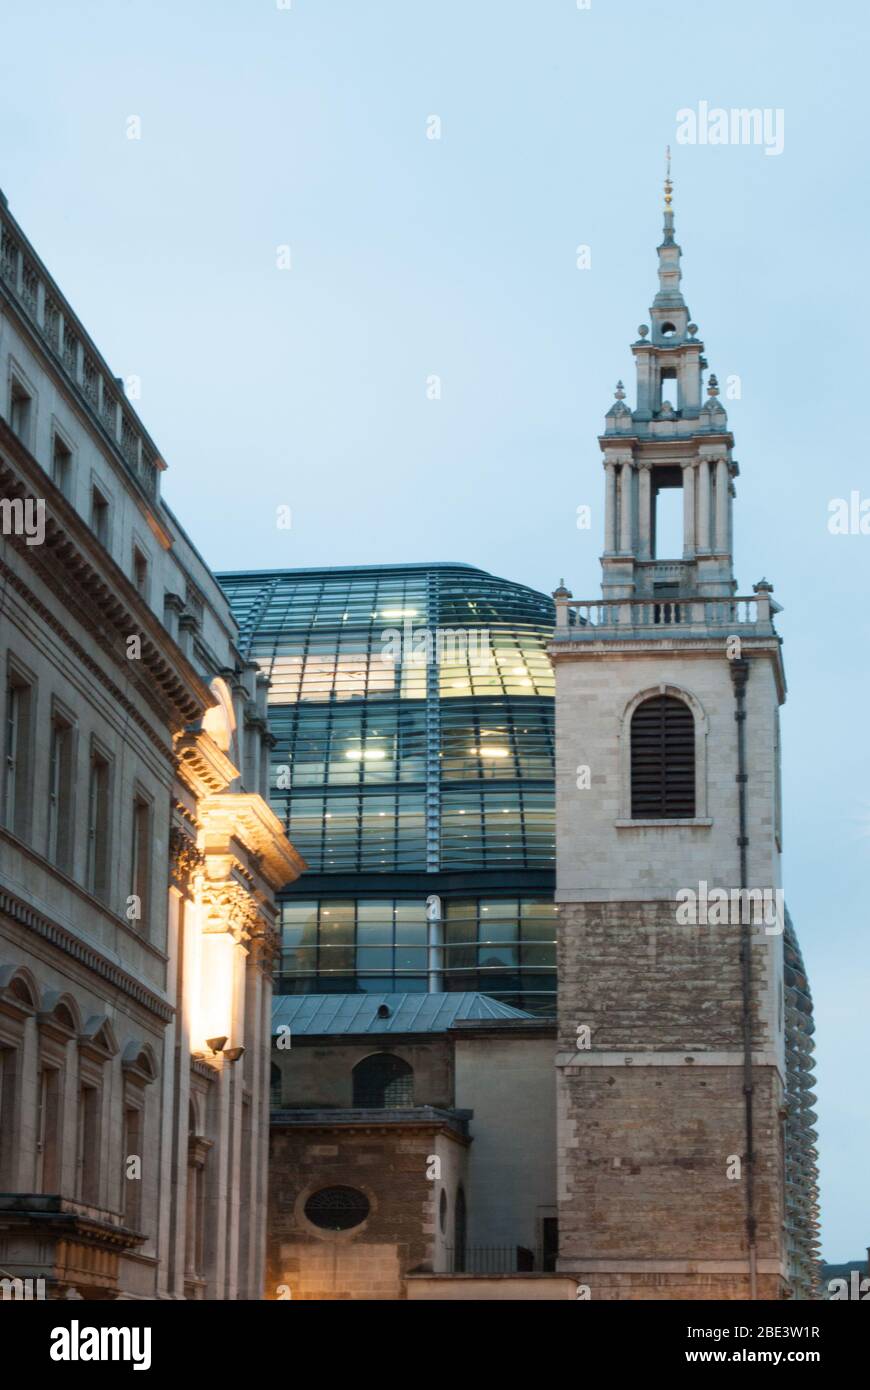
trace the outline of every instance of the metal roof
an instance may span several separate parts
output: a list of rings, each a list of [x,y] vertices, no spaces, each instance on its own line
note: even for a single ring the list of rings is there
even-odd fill
[[[529,1020],[532,1015],[477,992],[450,993],[337,994],[279,995],[273,998],[272,1015],[273,1032],[280,1026],[289,1026],[292,1034],[313,1036],[397,1033],[442,1033],[463,1020]],[[378,1017],[378,1009],[384,1006],[390,1011],[388,1016]]]

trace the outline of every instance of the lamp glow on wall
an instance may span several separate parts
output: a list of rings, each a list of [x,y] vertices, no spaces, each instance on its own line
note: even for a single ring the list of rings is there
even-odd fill
[[[201,908],[197,975],[199,984],[197,1006],[191,1030],[191,1050],[209,1057],[215,1055],[216,1048],[209,1045],[209,1040],[232,1038],[235,970],[236,966],[236,946],[232,933],[225,929],[220,913],[215,907],[208,910]]]

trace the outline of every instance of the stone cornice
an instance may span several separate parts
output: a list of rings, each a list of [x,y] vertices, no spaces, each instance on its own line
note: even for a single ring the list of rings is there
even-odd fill
[[[211,692],[110,554],[101,547],[81,518],[4,420],[0,419],[0,445],[20,472],[20,477],[5,458],[0,458],[0,488],[4,496],[46,500],[45,542],[40,546],[28,546],[24,537],[12,535],[7,538],[103,649],[129,672],[129,677],[165,722],[174,709],[176,722],[191,722],[212,704]],[[141,657],[137,663],[126,658],[126,640],[134,635],[141,639]]]
[[[24,284],[0,275],[0,300],[26,337],[31,350],[40,360],[44,370],[54,379],[69,402],[88,421],[88,425],[141,498],[140,505],[149,517],[149,525],[155,520],[154,501],[159,492],[158,474],[167,468],[153,440],[91,337],[3,200],[0,217],[23,259],[21,270],[26,266],[39,283],[30,295],[23,294]],[[49,298],[62,314],[65,327],[69,326],[102,381],[103,395],[108,389],[115,411],[114,428],[109,428],[104,414],[98,409],[99,398],[88,393],[79,377],[78,364],[67,360],[62,341],[54,340],[44,318]],[[117,435],[117,409],[137,436],[132,458]]]
[[[197,798],[211,798],[214,794],[222,791],[240,775],[238,769],[207,733],[197,725],[185,729],[175,740],[175,749],[179,774]]]
[[[604,454],[627,449],[634,451],[642,450],[645,456],[663,455],[654,461],[666,463],[669,455],[691,453],[697,456],[699,448],[725,454],[734,446],[734,437],[730,431],[697,430],[679,434],[657,435],[636,429],[629,432],[598,435],[599,446]],[[672,418],[677,421],[683,418],[676,414]]]
[[[93,659],[91,655],[70,633],[66,626],[43,604],[34,591],[4,560],[0,559],[0,578],[18,593],[28,606],[55,634],[74,655],[78,663],[90,673],[106,690],[117,704],[143,731],[149,740],[165,758],[171,754],[166,738],[143,716],[141,711],[106,673],[102,665]]]
[[[585,639],[561,638],[552,642],[547,649],[551,663],[581,659],[635,659],[639,656],[650,656],[660,658],[663,654],[710,659],[711,654],[726,660],[725,647],[726,635],[713,637],[708,634],[675,636],[673,627],[668,626],[657,639],[636,636],[592,637]],[[733,627],[734,634],[739,635],[744,655],[769,655],[774,667],[780,704],[785,701],[787,688],[782,655],[782,639],[775,633],[746,635],[744,624],[735,623]]]
[[[307,865],[289,841],[278,818],[264,799],[254,793],[221,793],[208,797],[199,804],[200,820],[206,843],[211,839],[235,839],[258,860],[257,865],[272,890],[280,889],[299,877]]]
[[[167,1001],[118,966],[89,944],[35,909],[3,886],[0,886],[0,912],[5,913],[11,920],[24,927],[80,963],[147,1010],[164,1024],[171,1021],[175,1011]]]

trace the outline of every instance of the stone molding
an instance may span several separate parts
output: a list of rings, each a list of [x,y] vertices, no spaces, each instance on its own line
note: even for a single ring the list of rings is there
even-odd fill
[[[172,1020],[176,1011],[167,1002],[141,982],[129,975],[87,943],[54,921],[38,912],[4,887],[0,887],[0,912],[5,913],[10,919],[38,935],[148,1010],[164,1024]]]

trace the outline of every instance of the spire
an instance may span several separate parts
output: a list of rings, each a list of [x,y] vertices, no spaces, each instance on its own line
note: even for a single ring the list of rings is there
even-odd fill
[[[674,237],[673,186],[671,175],[671,151],[669,145],[666,150],[666,171],[664,185],[664,218],[663,239],[658,248],[658,267],[659,289],[652,306],[653,326],[674,320],[671,326],[682,335],[685,331],[688,318],[688,310],[680,288],[681,277],[681,249]],[[679,324],[675,319],[675,315],[679,315]]]
[[[674,228],[672,204],[673,186],[671,178],[671,150],[669,144],[666,148],[666,174],[664,186],[664,244],[672,244],[674,239]]]

